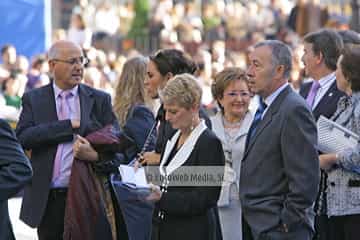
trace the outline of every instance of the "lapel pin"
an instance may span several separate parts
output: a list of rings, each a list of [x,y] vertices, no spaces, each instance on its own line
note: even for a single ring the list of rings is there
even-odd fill
[[[331,94],[330,92],[328,96],[331,97],[333,95],[332,91]]]

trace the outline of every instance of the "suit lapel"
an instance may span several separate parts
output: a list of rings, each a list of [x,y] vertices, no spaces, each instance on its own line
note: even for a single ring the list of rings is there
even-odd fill
[[[81,114],[80,128],[79,133],[84,136],[86,128],[86,123],[88,123],[91,121],[90,114],[92,110],[94,102],[93,95],[92,97],[92,92],[87,89],[84,85],[80,84],[79,87],[79,88],[80,110]]]
[[[306,99],[311,88],[313,82],[311,81],[312,82],[305,83],[301,88],[300,92],[299,92],[301,96],[305,99]]]
[[[44,90],[40,96],[39,97],[40,106],[42,106],[45,112],[42,114],[41,115],[43,119],[41,120],[44,122],[51,122],[58,121],[55,98],[54,91],[52,84],[53,83],[51,83],[46,86],[45,86]]]
[[[326,109],[326,107],[331,100],[332,98],[336,96],[337,87],[336,85],[336,81],[334,81],[331,86],[325,94],[318,103],[313,111],[313,115],[314,115],[316,119],[318,119],[321,113],[324,112],[324,106]]]
[[[266,127],[271,123],[273,115],[278,111],[285,97],[292,91],[290,86],[287,86],[276,98],[274,102],[271,104],[269,109],[268,110],[265,114],[262,120],[259,124],[256,130],[255,134],[251,139],[244,155],[244,160],[256,141],[256,140],[261,134]]]

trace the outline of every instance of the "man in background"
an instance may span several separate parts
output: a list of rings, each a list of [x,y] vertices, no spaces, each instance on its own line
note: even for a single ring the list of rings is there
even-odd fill
[[[304,38],[304,54],[302,58],[305,68],[305,74],[314,80],[312,82],[306,83],[300,88],[300,95],[304,97],[312,111],[316,121],[322,115],[329,118],[333,115],[337,107],[337,103],[344,93],[337,89],[335,72],[337,61],[343,47],[343,42],[340,36],[335,30],[325,29],[307,34]],[[316,214],[315,219],[315,228],[316,232],[315,239],[327,240],[329,232],[328,225],[328,219],[326,211],[326,182],[327,177],[325,172],[321,170],[321,177],[318,196],[314,208]]]

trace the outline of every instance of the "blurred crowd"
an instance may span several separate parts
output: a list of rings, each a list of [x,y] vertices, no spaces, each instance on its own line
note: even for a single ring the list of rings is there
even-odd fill
[[[214,75],[227,67],[235,66],[246,69],[248,59],[247,54],[251,50],[249,46],[263,39],[279,39],[290,45],[294,51],[294,65],[290,80],[294,88],[298,89],[304,79],[301,63],[302,48],[301,37],[305,34],[323,27],[342,29],[348,29],[348,19],[343,16],[336,16],[329,13],[326,6],[320,5],[318,1],[312,0],[226,1],[222,0],[202,1],[201,5],[195,1],[182,1],[162,0],[144,1],[140,0],[128,1],[122,4],[111,4],[107,1],[98,0],[94,1],[81,0],[73,9],[68,29],[54,29],[53,34],[53,42],[64,39],[68,39],[82,46],[87,57],[91,61],[87,64],[84,76],[84,82],[93,87],[104,90],[112,95],[123,66],[126,60],[139,54],[148,55],[159,49],[170,48],[180,49],[188,53],[198,65],[198,70],[195,75],[203,88],[202,103],[206,106],[212,106],[213,100],[211,93],[211,85]],[[1,117],[14,121],[18,119],[23,93],[37,87],[42,86],[50,82],[47,59],[45,55],[32,56],[30,60],[24,56],[17,54],[15,46],[9,45],[1,46],[1,53],[2,63],[0,67],[0,94]],[[311,14],[311,21],[308,21]]]

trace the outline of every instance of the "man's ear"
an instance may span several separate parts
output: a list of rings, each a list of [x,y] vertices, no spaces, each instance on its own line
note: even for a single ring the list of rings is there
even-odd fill
[[[316,55],[316,60],[317,58],[316,63],[319,64],[324,60],[324,57],[322,53],[320,51],[318,55]]]
[[[285,66],[283,65],[278,65],[277,67],[276,65],[275,72],[277,78],[282,78],[284,75],[285,70]]]
[[[55,62],[51,60],[48,61],[49,69],[49,73],[52,78],[53,76],[53,71],[55,66]]]

